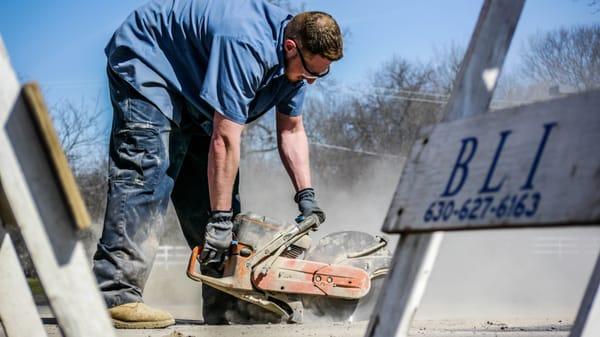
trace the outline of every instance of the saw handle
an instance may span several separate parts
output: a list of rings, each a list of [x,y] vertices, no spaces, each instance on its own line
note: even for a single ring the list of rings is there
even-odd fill
[[[188,261],[187,273],[186,273],[188,277],[194,280],[196,280],[202,275],[197,272],[196,265],[197,261],[198,263],[198,256],[201,254],[202,250],[202,246],[198,246],[194,247],[190,256],[189,263]]]
[[[306,231],[312,228],[317,228],[320,224],[319,217],[315,214],[311,214],[303,219],[303,221],[302,221],[296,225],[298,229],[299,233],[305,232]]]

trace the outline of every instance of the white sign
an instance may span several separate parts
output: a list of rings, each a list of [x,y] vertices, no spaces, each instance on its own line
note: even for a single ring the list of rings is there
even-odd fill
[[[420,139],[413,149],[384,225],[384,230],[390,232],[445,230],[475,228],[593,224],[600,222],[600,90],[505,110],[437,125],[431,129],[430,135]]]

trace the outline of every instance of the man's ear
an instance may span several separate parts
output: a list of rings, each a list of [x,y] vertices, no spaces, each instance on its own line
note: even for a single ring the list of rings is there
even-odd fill
[[[296,42],[291,39],[285,39],[284,42],[284,49],[289,53],[295,53],[296,51]],[[294,56],[294,54],[293,54],[289,56]]]

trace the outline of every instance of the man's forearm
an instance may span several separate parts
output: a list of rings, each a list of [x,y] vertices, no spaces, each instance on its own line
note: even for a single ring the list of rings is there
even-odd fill
[[[279,150],[281,159],[285,167],[296,190],[296,192],[305,188],[311,187],[311,182],[309,160],[309,150],[307,137],[303,127],[298,127],[300,128],[289,130],[284,130],[278,134]]]
[[[214,128],[209,150],[208,167],[208,173],[209,191],[212,210],[227,210],[231,209],[232,194],[234,181],[238,171],[240,156],[240,136],[242,127],[215,114]]]

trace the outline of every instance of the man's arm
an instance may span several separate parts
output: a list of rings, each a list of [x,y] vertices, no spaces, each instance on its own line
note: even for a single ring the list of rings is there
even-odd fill
[[[241,134],[244,126],[231,121],[225,118],[219,113],[215,111],[213,119],[213,132],[210,144],[208,163],[208,174],[210,201],[212,210],[217,210],[226,211],[231,209],[232,194],[234,181],[238,171],[240,156],[240,144]]]
[[[301,217],[306,217],[315,214],[319,217],[320,223],[325,222],[325,214],[322,209],[318,206],[314,190],[311,186],[308,140],[303,125],[302,116],[289,116],[278,112],[277,117],[277,123],[278,145],[280,156],[295,188],[296,192],[294,200],[298,205]]]
[[[311,187],[311,182],[309,160],[309,153],[308,142],[302,120],[302,116],[289,116],[281,113],[277,113],[277,134],[279,154],[294,186],[296,191],[299,191]]]

